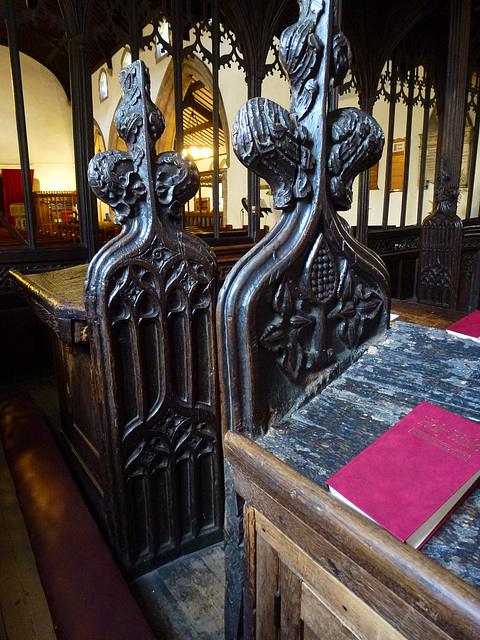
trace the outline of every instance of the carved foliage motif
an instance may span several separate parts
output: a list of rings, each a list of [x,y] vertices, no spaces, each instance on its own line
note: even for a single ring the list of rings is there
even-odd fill
[[[330,175],[330,191],[333,202],[338,210],[346,210],[350,208],[352,203],[352,184],[355,177],[362,171],[369,168],[379,160],[383,149],[384,137],[382,130],[375,120],[358,109],[350,108],[333,111],[329,115],[328,121],[331,143],[331,147],[328,159],[328,171]]]
[[[319,34],[326,34],[322,25],[327,3],[320,0],[301,0],[299,21],[285,30],[280,39],[280,58],[288,77],[291,89],[290,112],[264,97],[252,99],[241,108],[234,123],[233,140],[235,153],[243,163],[270,183],[274,198],[274,205],[295,218],[296,224],[316,218],[316,239],[314,233],[308,252],[309,256],[300,273],[277,270],[277,283],[269,282],[274,316],[260,332],[260,345],[276,354],[276,362],[288,380],[294,380],[314,362],[320,363],[322,358],[312,356],[326,336],[336,335],[340,344],[332,350],[352,349],[372,334],[381,321],[386,299],[386,272],[364,278],[375,269],[355,257],[355,241],[349,237],[350,251],[345,250],[346,233],[334,209],[344,210],[350,208],[352,201],[352,182],[357,175],[377,162],[382,153],[384,138],[382,130],[373,118],[358,109],[339,109],[327,115],[326,124],[327,167],[321,167],[323,155],[320,123],[325,117],[321,82],[325,90],[342,82],[348,70],[351,56],[349,42],[335,29],[328,53]],[[326,171],[327,204],[318,205],[322,171]],[[328,80],[320,79],[321,63],[327,52],[329,57]],[[294,241],[300,245],[300,236]]]
[[[239,111],[233,125],[233,140],[235,151],[243,163],[268,181],[272,188],[275,208],[287,209],[296,198],[303,198],[312,190],[307,175],[314,163],[309,149],[309,138],[307,130],[293,121],[287,111],[272,101],[262,98],[249,100]]]
[[[130,217],[137,215],[139,204],[146,200],[150,180],[154,181],[150,191],[154,191],[159,212],[165,210],[167,215],[178,224],[181,220],[181,208],[197,191],[199,183],[199,173],[194,163],[180,154],[172,151],[162,153],[157,157],[155,153],[155,144],[165,129],[165,122],[162,114],[150,98],[149,91],[150,84],[148,70],[144,67],[135,64],[121,71],[120,78],[124,95],[115,115],[115,124],[121,137],[126,143],[129,151],[110,150],[96,155],[90,163],[88,175],[91,187],[97,197],[115,210],[117,222],[122,224]]]
[[[284,280],[280,285],[274,297],[273,308],[277,318],[265,328],[260,338],[260,344],[265,348],[278,354],[277,362],[289,379],[293,380],[297,378],[300,368],[304,363],[306,351],[302,334],[314,325],[315,319],[303,311],[301,300],[295,299],[292,288],[292,284]]]
[[[109,150],[101,156],[96,156],[91,162],[89,168],[89,179],[91,187],[97,197],[115,210],[117,223],[122,223],[129,214],[136,201],[145,197],[146,189],[138,174],[134,169],[134,162],[129,153],[116,150]]]
[[[316,35],[315,31],[318,13],[305,12],[305,15],[301,16],[298,22],[285,30],[281,39],[279,51],[280,60],[289,78],[290,83],[297,88],[292,97],[291,110],[300,119],[309,111],[318,93],[318,83],[315,79],[323,52],[323,44]]]
[[[335,209],[350,207],[351,181],[359,171],[374,164],[381,152],[384,137],[375,121],[357,110],[338,111],[327,121],[328,89],[341,82],[348,68],[350,48],[341,33],[332,34],[333,0],[299,0],[300,15],[298,22],[283,33],[280,40],[280,57],[290,84],[291,99],[289,112],[270,100],[259,98],[251,100],[239,111],[234,126],[233,147],[241,162],[270,183],[276,207],[283,209],[283,215],[268,235],[237,264],[227,277],[219,296],[220,339],[222,343],[222,375],[224,387],[226,426],[254,437],[263,435],[272,424],[277,424],[321,385],[327,367],[335,368],[335,361],[351,357],[348,352],[386,328],[388,320],[388,275],[380,260],[350,236]],[[250,608],[249,591],[242,592],[242,572],[238,565],[242,556],[241,531],[232,477],[227,474],[227,494],[226,553],[228,558],[226,581],[227,640],[242,638],[242,597]]]
[[[184,203],[198,190],[199,174],[195,164],[172,150],[156,155],[155,144],[165,128],[163,116],[150,99],[148,71],[140,61],[120,73],[124,95],[114,118],[117,128],[129,151],[108,151],[97,155],[89,165],[89,181],[96,195],[116,211],[116,220],[124,226],[122,234],[103,247],[92,261],[87,279],[86,301],[98,371],[106,371],[104,385],[107,437],[111,442],[110,449],[118,452],[113,473],[122,475],[123,504],[113,506],[113,519],[123,512],[124,523],[110,522],[114,539],[123,532],[123,539],[118,542],[123,562],[129,567],[146,568],[178,554],[187,538],[191,549],[202,545],[201,537],[221,532],[221,503],[217,400],[213,374],[215,370],[213,322],[216,291],[216,270],[211,251],[201,240],[180,230]]]
[[[354,273],[351,269],[344,265],[338,290],[338,302],[334,309],[328,314],[328,318],[336,321],[336,329],[338,337],[349,349],[355,348],[361,341],[364,335],[365,326],[378,318],[383,308],[383,298],[377,290],[368,289],[365,285]]]

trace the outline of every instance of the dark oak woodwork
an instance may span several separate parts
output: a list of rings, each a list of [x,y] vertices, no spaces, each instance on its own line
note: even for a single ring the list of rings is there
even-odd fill
[[[233,139],[235,151],[243,163],[271,183],[275,207],[283,209],[283,215],[271,232],[237,263],[219,295],[218,329],[222,344],[222,378],[225,382],[225,419],[239,430],[255,435],[265,430],[270,420],[303,395],[305,386],[312,390],[321,380],[320,372],[345,359],[370,337],[387,327],[388,315],[388,275],[382,262],[348,233],[335,208],[345,209],[350,206],[352,181],[359,171],[377,162],[383,145],[383,134],[374,119],[356,109],[338,110],[327,115],[329,83],[340,82],[348,68],[349,45],[340,33],[333,37],[328,7],[323,11],[315,4],[311,8],[302,5],[299,22],[286,30],[281,38],[280,52],[291,86],[291,113],[269,100],[254,97],[241,109],[234,124]]]
[[[182,207],[197,191],[200,176],[194,164],[175,152],[155,153],[155,142],[164,130],[163,116],[150,99],[148,70],[138,60],[120,74],[124,95],[115,116],[116,125],[129,151],[107,151],[94,157],[89,166],[89,181],[96,195],[114,209],[123,230],[94,256],[90,264],[60,271],[27,276],[17,273],[12,278],[27,292],[36,311],[55,332],[59,340],[57,352],[63,418],[62,437],[94,505],[105,522],[114,551],[126,570],[138,573],[185,553],[220,540],[222,534],[223,498],[214,325],[213,319],[217,292],[217,271],[214,253],[200,238],[181,229]]]
[[[337,501],[323,489],[247,438],[234,432],[228,432],[225,438],[225,454],[233,466],[235,486],[255,515],[254,551],[257,559],[257,569],[267,561],[269,576],[278,571],[278,562],[286,564],[328,610],[335,626],[330,635],[316,637],[341,638],[353,629],[352,637],[409,639],[436,638],[443,639],[476,638],[480,632],[480,602],[478,591],[422,554],[399,542],[389,534]],[[311,596],[305,603],[304,594],[291,597],[282,589],[282,616],[285,598],[295,608],[297,599],[302,601],[301,612],[310,609],[310,617],[318,626],[325,625],[325,618],[311,609]],[[258,589],[258,572],[255,580],[257,599],[256,620],[257,631],[263,606],[274,606],[267,590]],[[303,617],[298,614],[281,631],[286,634]],[[271,611],[263,623],[273,628]],[[249,635],[248,630],[245,637],[264,638],[268,635]],[[276,561],[271,560],[274,549],[276,553]],[[247,614],[246,621],[251,620],[251,614]],[[272,578],[264,577],[263,584]]]
[[[475,540],[478,516],[475,498],[464,504],[451,528],[445,527],[422,553],[401,543],[390,534],[328,495],[324,481],[424,398],[479,419],[475,369],[480,352],[478,345],[464,345],[438,331],[398,323],[387,335],[389,304],[388,280],[383,262],[352,239],[336,210],[349,207],[350,179],[378,160],[383,138],[372,118],[356,110],[327,113],[327,92],[349,65],[348,43],[332,28],[330,2],[300,2],[300,20],[281,35],[280,54],[292,88],[290,113],[268,100],[252,99],[242,108],[234,124],[234,148],[241,161],[271,184],[276,206],[284,210],[275,228],[234,266],[220,293],[217,319],[220,353],[226,484],[226,590],[225,631],[227,640],[276,638],[321,639],[387,638],[398,640],[477,638],[480,631],[480,601]],[[437,214],[423,226],[424,254],[429,246],[435,263],[447,260],[434,243],[461,248],[462,229],[450,204],[458,193],[446,183]],[[375,239],[391,260],[407,252],[414,265],[419,253],[418,228],[413,228],[399,241],[394,231],[382,230]],[[445,237],[452,217],[455,245]],[[471,537],[462,535],[470,527]]]
[[[450,169],[445,165],[443,171],[442,185],[437,192],[437,209],[425,219],[422,226],[421,235],[418,292],[418,302],[455,309],[457,305],[463,232],[462,223],[456,212],[457,203],[459,195],[458,189],[450,186]]]
[[[176,152],[165,152],[157,156],[153,146],[164,130],[163,117],[150,99],[148,70],[138,61],[120,75],[124,96],[115,116],[116,127],[130,151],[110,151],[97,155],[90,163],[89,180],[97,196],[116,210],[116,220],[125,227],[120,235],[97,253],[89,265],[84,296],[94,367],[94,388],[101,415],[102,454],[107,462],[106,503],[111,535],[126,567],[151,566],[151,558],[167,558],[212,542],[222,529],[221,477],[213,316],[215,307],[217,272],[213,253],[199,238],[180,229],[182,206],[198,189],[199,175],[195,165]]]
[[[366,348],[370,340],[387,329],[390,305],[387,269],[378,257],[352,238],[336,210],[350,208],[352,181],[359,172],[378,162],[383,146],[383,134],[373,118],[357,109],[342,109],[328,113],[329,89],[342,80],[349,66],[350,48],[343,35],[332,28],[333,3],[301,2],[299,21],[285,30],[280,40],[280,57],[291,86],[290,112],[269,100],[253,97],[239,112],[233,126],[233,145],[238,158],[271,185],[275,207],[284,210],[281,218],[269,234],[235,265],[220,292],[217,316],[220,350],[223,426],[254,438],[266,433],[270,426],[333,378]],[[242,501],[237,494],[231,467],[226,463],[226,555],[227,561],[226,638],[242,637],[242,604],[257,597],[248,582],[242,589]],[[262,614],[257,615],[257,638],[271,637],[263,627]],[[257,583],[263,574],[257,562],[256,594],[264,588]],[[249,621],[244,637],[255,637]],[[256,563],[247,556],[245,563]]]
[[[479,422],[477,368],[480,346],[472,341],[451,338],[439,329],[396,322],[387,334],[312,400],[270,427],[267,433],[255,441],[232,431],[226,433],[224,447],[227,467],[232,475],[238,502],[244,501],[244,511],[255,524],[255,533],[245,543],[244,569],[248,576],[245,591],[244,638],[261,637],[249,631],[257,625],[261,601],[266,595],[258,585],[250,567],[260,561],[259,554],[271,552],[254,544],[259,535],[275,550],[280,566],[284,563],[302,580],[301,615],[310,611],[308,625],[319,630],[325,623],[332,634],[318,637],[343,638],[346,631],[355,631],[354,638],[476,638],[480,623],[480,559],[477,546],[479,526],[477,490],[465,500],[420,551],[403,544],[368,519],[359,516],[326,493],[325,480],[382,434],[410,409],[425,399]],[[322,606],[313,606],[310,591],[315,592]],[[325,620],[325,607],[334,614],[332,620]],[[269,622],[261,622],[275,627],[274,618],[270,613]],[[289,625],[278,632],[288,637]],[[286,599],[281,595],[282,608]]]

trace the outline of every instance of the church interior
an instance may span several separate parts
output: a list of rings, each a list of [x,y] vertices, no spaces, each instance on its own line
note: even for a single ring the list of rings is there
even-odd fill
[[[480,489],[474,490],[480,473],[480,320],[480,0],[238,0],[1,0],[0,13],[0,477],[0,640],[131,640],[409,639],[480,638]],[[353,484],[382,499],[383,510],[404,520],[450,479],[460,483],[460,462],[478,467],[423,519],[420,542],[415,545],[348,498],[346,506],[328,490],[330,478],[401,424],[416,410],[426,414],[409,432],[415,440],[399,469],[402,496],[369,472]],[[469,337],[453,335],[446,328],[469,319]]]

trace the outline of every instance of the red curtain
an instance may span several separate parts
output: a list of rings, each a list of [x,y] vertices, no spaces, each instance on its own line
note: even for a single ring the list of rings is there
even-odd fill
[[[15,223],[13,219],[10,215],[10,205],[14,203],[24,203],[21,169],[2,169],[2,178],[4,195],[5,211],[5,216],[10,223],[14,225]],[[30,170],[32,185],[33,183],[33,178],[34,170]]]

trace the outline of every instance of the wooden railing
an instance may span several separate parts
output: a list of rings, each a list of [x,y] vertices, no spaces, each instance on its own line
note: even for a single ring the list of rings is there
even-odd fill
[[[76,243],[79,242],[79,231],[77,205],[77,195],[75,191],[39,191],[33,193],[37,222],[37,231],[39,239],[43,237],[47,237],[66,240],[68,242]]]
[[[416,298],[417,267],[419,254],[420,227],[416,226],[400,228],[393,228],[385,230],[370,229],[368,235],[368,247],[380,256],[385,263],[389,272],[391,283],[391,293],[393,298],[400,299],[412,299]]]
[[[214,226],[214,212],[189,212],[185,211],[185,227],[190,230],[200,229],[203,230],[213,230]],[[224,227],[223,226],[223,214],[224,213],[220,212],[220,228]]]

